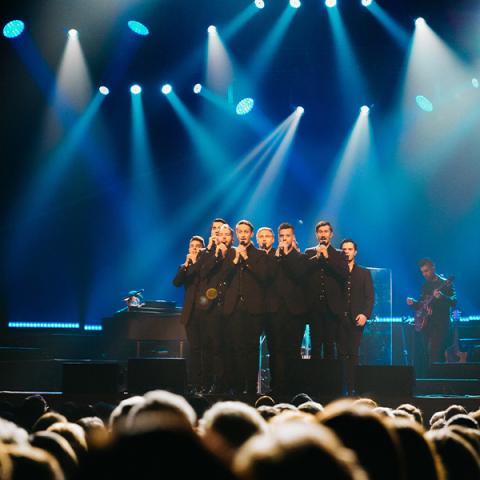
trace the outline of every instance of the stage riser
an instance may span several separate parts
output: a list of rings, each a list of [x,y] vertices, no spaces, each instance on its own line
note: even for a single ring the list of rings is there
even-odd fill
[[[429,373],[429,377],[432,378],[461,379],[480,379],[480,363],[456,363],[446,364],[436,363],[431,366]]]
[[[480,381],[473,379],[417,379],[415,391],[417,395],[480,395]]]

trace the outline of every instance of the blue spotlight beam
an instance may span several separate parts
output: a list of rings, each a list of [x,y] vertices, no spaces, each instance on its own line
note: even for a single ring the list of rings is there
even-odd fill
[[[357,105],[366,99],[368,94],[367,88],[364,81],[364,77],[357,61],[342,19],[338,8],[327,8],[328,14],[335,44],[337,62],[339,78],[342,85],[343,98],[346,109],[351,109],[353,105]]]
[[[273,59],[275,53],[279,47],[281,41],[285,34],[297,11],[297,9],[287,6],[282,14],[277,21],[274,27],[267,36],[262,44],[253,57],[250,63],[249,70],[253,76],[256,82],[260,81],[263,76],[268,69]]]
[[[15,41],[11,43],[14,47],[23,62],[27,67],[32,75],[32,77],[42,91],[46,96],[50,93],[52,88],[55,83],[55,76],[44,59],[34,42],[27,31],[21,36],[15,39]]]
[[[254,3],[251,3],[241,12],[229,22],[226,26],[221,29],[222,38],[226,41],[231,40],[248,22],[254,15],[260,11],[258,7],[256,7]]]
[[[232,115],[234,115],[235,111],[234,107],[230,104],[226,98],[222,96],[203,86],[199,93],[201,96],[223,111]]]
[[[132,95],[131,99],[132,105],[132,113],[131,150],[133,187],[135,194],[133,208],[141,207],[136,212],[132,212],[132,218],[138,218],[145,215],[145,221],[154,219],[159,212],[161,206],[158,197],[158,187],[155,181],[154,160],[148,137],[147,129],[141,95]]]
[[[326,201],[324,213],[331,217],[336,218],[339,214],[342,207],[344,199],[354,173],[365,160],[369,158],[370,143],[370,125],[369,116],[360,113],[350,133],[347,138],[332,176],[331,186],[329,196]]]
[[[262,176],[243,213],[244,216],[248,216],[260,205],[262,205],[262,210],[267,217],[277,200],[276,196],[277,192],[281,186],[286,168],[286,161],[288,157],[288,153],[292,145],[294,136],[298,127],[299,122],[302,115],[297,110],[289,116],[288,126],[276,150]]]
[[[226,95],[229,86],[232,82],[233,78],[233,65],[230,56],[224,43],[217,30],[211,30],[212,26],[208,27],[207,57],[206,84],[208,88],[220,95]]]
[[[93,119],[97,113],[101,104],[105,97],[98,92],[97,93],[83,114],[77,120],[62,143],[54,150],[33,181],[31,186],[25,190],[28,192],[24,197],[25,207],[24,218],[30,218],[39,214],[47,205],[54,196],[59,185],[69,167],[79,147],[85,139],[89,130]]]
[[[228,191],[228,195],[222,203],[222,211],[226,217],[233,216],[242,217],[246,214],[238,212],[238,205],[242,205],[242,199],[247,192],[253,189],[255,181],[261,173],[261,168],[270,157],[271,153],[275,151],[289,125],[283,122],[275,131],[275,136],[269,140],[261,143],[263,150],[255,156],[256,160],[254,165],[238,179],[231,186]]]
[[[232,192],[244,191],[238,188],[240,184],[245,185],[239,179],[251,178],[250,172],[259,170],[257,164],[264,162],[274,145],[283,137],[283,133],[289,126],[290,116],[279,125],[263,140],[247,154],[241,160],[235,168],[227,171],[216,181],[212,182],[211,188],[206,188],[203,195],[197,198],[197,200],[193,205],[190,201],[171,214],[183,220],[174,234],[165,238],[163,225],[152,231],[149,241],[138,247],[140,251],[144,251],[155,240],[162,237],[162,247],[164,251],[176,245],[178,241],[191,233],[190,229],[192,224],[199,218],[204,218],[214,207],[216,212],[223,212],[224,206],[219,207],[223,199],[227,198],[225,208],[230,208],[231,204],[228,200]],[[139,276],[151,266],[155,259],[144,255],[138,262],[136,270]],[[174,93],[167,97],[172,100]]]
[[[374,1],[367,10],[380,22],[392,37],[397,44],[399,46],[403,49],[408,48],[410,37],[409,33],[394,19],[379,5]]]
[[[216,179],[220,178],[230,162],[229,156],[213,137],[210,131],[208,130],[193,116],[173,90],[166,97],[186,129],[195,147],[195,150],[203,161],[203,165],[212,176],[212,184]]]

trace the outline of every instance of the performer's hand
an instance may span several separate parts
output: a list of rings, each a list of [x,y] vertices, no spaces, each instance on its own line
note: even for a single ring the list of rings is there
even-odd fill
[[[185,268],[192,264],[196,263],[197,255],[191,254],[193,253],[188,253],[186,257],[185,263],[183,264]]]
[[[296,240],[296,238],[294,238],[293,241],[293,248],[298,252],[300,252],[300,249]]]
[[[320,245],[316,247],[317,257],[319,257],[323,255],[326,258],[328,258],[328,249],[326,245]]]
[[[278,257],[282,256],[281,255],[281,251],[280,247],[281,249],[280,245],[279,245],[276,250],[275,252],[275,256]]]
[[[209,239],[208,245],[207,246],[207,250],[209,250],[209,252],[216,243],[216,236],[211,236]]]
[[[441,296],[441,292],[437,289],[436,288],[433,292],[433,296],[437,299],[439,299]]]
[[[238,264],[240,257],[239,247],[234,247],[235,251],[235,256],[233,260],[233,262],[235,265]]]
[[[227,248],[225,244],[221,243],[217,245],[216,250],[215,256],[218,257],[220,256],[225,257],[227,250]]]
[[[363,314],[358,314],[355,320],[357,326],[363,327],[365,325],[367,321],[367,317]]]
[[[414,304],[414,299],[410,297],[409,296],[406,300],[406,303],[410,306]]]
[[[239,255],[245,260],[249,259],[248,258],[247,249],[245,245],[239,245],[237,248],[237,252],[239,252]]]

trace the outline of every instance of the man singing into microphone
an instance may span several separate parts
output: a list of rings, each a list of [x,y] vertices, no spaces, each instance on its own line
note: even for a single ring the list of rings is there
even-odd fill
[[[228,272],[226,278],[227,286],[224,312],[227,317],[227,340],[230,345],[232,372],[231,386],[234,391],[255,394],[257,390],[259,339],[261,331],[261,318],[265,311],[264,300],[264,287],[267,276],[266,255],[252,245],[252,239],[254,235],[253,225],[247,220],[241,220],[236,225],[235,232],[239,244],[236,248],[234,258],[228,262]]]
[[[235,250],[232,246],[233,240],[233,229],[227,224],[223,224],[218,233],[215,250],[204,256],[200,270],[201,283],[204,290],[202,294],[204,299],[200,307],[205,311],[205,321],[204,325],[205,335],[205,350],[206,378],[205,383],[208,387],[208,392],[218,394],[225,391],[226,380],[229,374],[225,352],[229,347],[225,341],[225,317],[223,313],[226,289],[227,285],[226,278],[229,263],[233,262],[236,254]]]
[[[272,387],[275,394],[290,393],[292,366],[300,357],[301,347],[305,326],[305,316],[307,309],[303,286],[304,277],[308,267],[308,261],[305,256],[298,252],[295,246],[295,234],[293,225],[283,222],[278,228],[278,247],[275,251],[274,258],[274,269],[271,287],[271,341],[269,347],[271,365]]]
[[[195,392],[200,391],[202,387],[203,368],[202,347],[202,317],[201,312],[196,305],[196,298],[198,291],[200,276],[199,277],[200,255],[205,242],[201,236],[194,236],[190,239],[188,253],[184,263],[179,267],[173,282],[177,288],[183,286],[185,290],[184,303],[181,316],[181,322],[185,327],[187,337],[189,345],[189,352],[188,373],[190,389]]]
[[[345,313],[344,286],[348,276],[348,269],[347,260],[343,252],[337,250],[330,244],[333,237],[333,229],[330,223],[326,221],[319,221],[316,226],[316,235],[319,245],[305,250],[305,255],[310,263],[307,275],[307,298],[310,310],[310,331],[312,350],[312,358],[321,358],[321,351],[323,345],[323,359],[335,359],[335,352],[336,332],[340,317]]]
[[[262,319],[262,327],[261,329],[265,336],[268,347],[268,364],[270,375],[270,387],[273,388],[274,384],[274,375],[276,359],[276,352],[274,346],[275,342],[274,338],[273,317],[275,298],[273,286],[276,271],[275,250],[273,247],[275,241],[275,237],[273,229],[269,227],[264,226],[257,229],[256,238],[258,248],[264,251],[267,255],[267,278],[265,288],[265,313]]]
[[[273,249],[273,245],[275,240],[274,231],[269,227],[262,227],[257,230],[256,237],[257,244],[259,249],[262,249],[265,253],[273,255],[275,254],[275,250]]]
[[[211,230],[209,240],[206,249],[207,254],[212,252],[215,253],[217,242],[218,237],[219,235],[220,229],[223,225],[227,223],[224,219],[220,218],[215,218],[212,222],[211,226]]]

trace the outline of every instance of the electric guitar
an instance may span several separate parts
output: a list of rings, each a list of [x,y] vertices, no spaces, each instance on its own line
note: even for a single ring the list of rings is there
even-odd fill
[[[426,295],[423,299],[418,302],[417,307],[415,312],[414,323],[414,327],[417,332],[423,330],[427,326],[429,318],[431,315],[432,311],[430,306],[435,297],[433,293],[429,295]],[[444,290],[450,287],[454,280],[454,276],[450,276],[438,289],[435,290],[441,293],[444,293]]]

